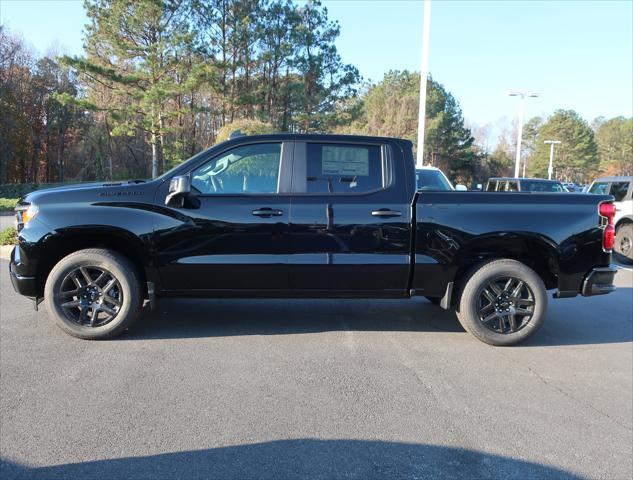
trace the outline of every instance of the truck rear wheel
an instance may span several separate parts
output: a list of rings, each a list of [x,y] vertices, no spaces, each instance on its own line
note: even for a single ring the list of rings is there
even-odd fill
[[[70,335],[84,339],[101,339],[113,337],[129,327],[140,313],[142,299],[139,276],[135,266],[125,257],[115,252],[103,249],[84,249],[70,254],[58,262],[49,274],[45,287],[45,302],[49,312],[54,319],[58,327]]]
[[[617,229],[614,248],[619,261],[630,264],[633,263],[633,224],[628,223],[623,225],[622,225]]]
[[[501,259],[488,262],[475,268],[465,283],[457,299],[457,316],[464,329],[483,342],[497,346],[507,346],[520,343],[536,332],[545,320],[547,309],[547,294],[544,284],[538,274],[521,262],[508,259]]]

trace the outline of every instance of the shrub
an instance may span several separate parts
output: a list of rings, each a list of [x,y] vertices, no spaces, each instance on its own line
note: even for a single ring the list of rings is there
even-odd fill
[[[9,227],[4,230],[0,231],[0,245],[13,245],[17,244],[17,231],[15,227]]]
[[[0,211],[10,211],[14,210],[15,207],[18,200],[17,198],[0,198]]]

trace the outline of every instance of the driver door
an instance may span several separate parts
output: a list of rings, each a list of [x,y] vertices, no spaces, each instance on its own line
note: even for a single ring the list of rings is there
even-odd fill
[[[181,208],[166,207],[172,215],[164,218],[164,225],[157,225],[156,232],[160,276],[164,289],[178,291],[222,292],[233,291],[251,295],[258,291],[285,290],[289,288],[288,273],[290,188],[294,142],[260,141],[232,147],[190,171],[192,190],[199,202]]]

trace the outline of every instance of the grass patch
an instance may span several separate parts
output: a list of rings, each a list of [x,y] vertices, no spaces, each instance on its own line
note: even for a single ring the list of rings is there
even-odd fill
[[[0,198],[0,211],[13,211],[17,203],[18,199],[16,198]]]
[[[15,227],[8,227],[0,232],[0,245],[13,245],[17,244],[17,231]]]

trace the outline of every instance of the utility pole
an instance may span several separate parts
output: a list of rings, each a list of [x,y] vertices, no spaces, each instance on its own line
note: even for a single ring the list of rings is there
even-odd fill
[[[554,145],[561,144],[561,141],[553,140],[547,140],[543,142],[550,145],[550,154],[548,170],[548,179],[552,180],[553,168],[553,167]]]
[[[431,0],[424,0],[423,34],[422,47],[422,53],[420,79],[419,110],[416,167],[420,169],[423,165],[423,161],[425,133],[426,101],[426,90],[428,73],[429,55],[430,18],[431,14]]]
[[[518,178],[520,171],[521,150],[522,134],[523,126],[524,106],[526,97],[537,97],[540,95],[538,93],[512,90],[508,92],[509,96],[519,96],[518,119],[518,126],[517,145],[515,163],[515,167],[514,176]]]

